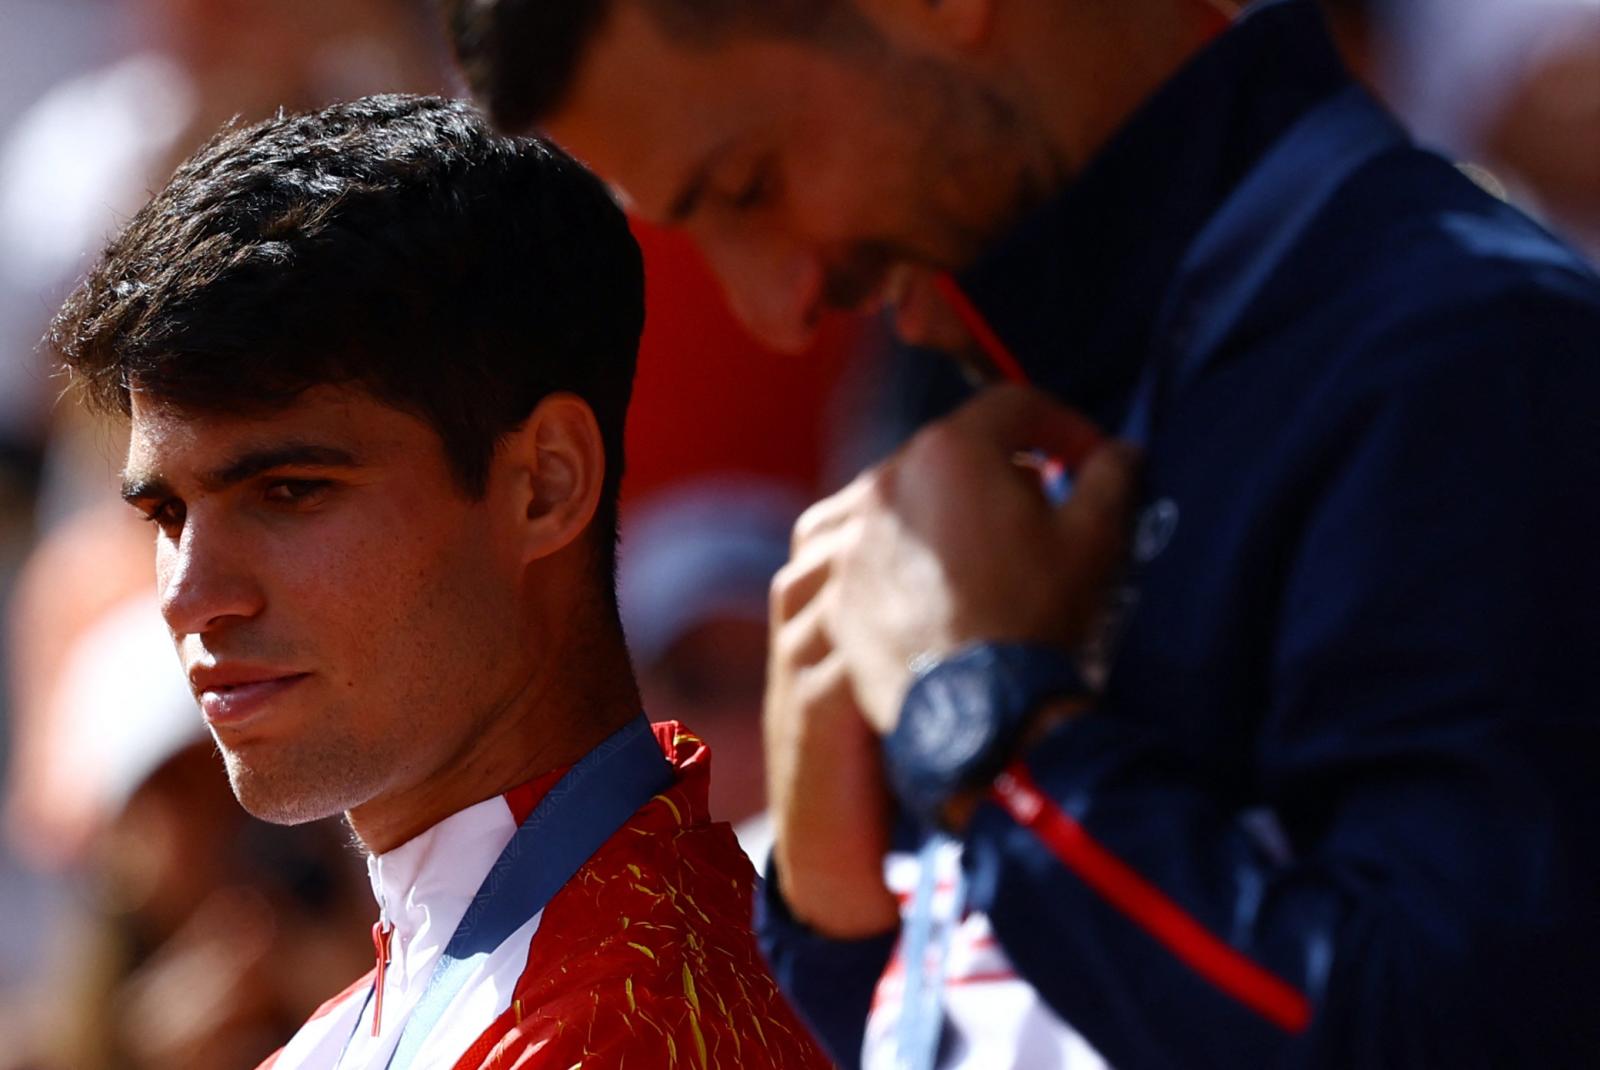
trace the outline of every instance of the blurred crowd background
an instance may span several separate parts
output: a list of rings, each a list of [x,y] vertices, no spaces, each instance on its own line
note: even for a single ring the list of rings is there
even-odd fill
[[[425,0],[0,0],[0,609],[4,615],[5,688],[0,693],[0,1070],[250,1067],[284,1040],[310,1011],[370,966],[373,904],[361,861],[339,822],[285,829],[250,820],[235,805],[154,606],[150,534],[115,497],[124,429],[82,415],[38,343],[54,309],[112,231],[218,126],[377,91],[460,92]],[[703,264],[680,237],[637,225],[646,260],[648,319],[630,425],[619,596],[650,715],[689,722],[716,752],[714,813],[737,824],[753,856],[763,851],[759,713],[766,653],[765,593],[799,511],[961,398],[966,387],[952,368],[895,344],[881,323],[840,316],[805,355],[765,354],[729,317]],[[1600,252],[1600,0],[1325,0],[1351,62],[1419,134],[1593,254]]]

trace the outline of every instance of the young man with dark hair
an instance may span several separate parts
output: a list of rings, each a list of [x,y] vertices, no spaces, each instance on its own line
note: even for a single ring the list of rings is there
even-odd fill
[[[988,391],[803,519],[773,593],[773,652],[766,706],[776,848],[762,932],[781,981],[845,1064],[1214,1066],[1587,1065],[1599,1047],[1599,856],[1592,850],[1600,731],[1587,652],[1600,644],[1600,509],[1588,488],[1600,484],[1600,283],[1572,252],[1408,139],[1342,68],[1312,0],[1262,3],[1234,24],[1208,0],[831,0],[791,29],[757,0],[451,0],[450,21],[469,77],[494,116],[517,130],[535,122],[622,190],[642,215],[680,224],[700,242],[745,318],[775,341],[801,342],[827,306],[888,307],[907,336],[972,339],[997,367],[1039,386]],[[1059,509],[1016,464],[1032,448],[1075,464],[1095,432],[1059,400],[1145,451],[1137,486],[1127,457],[1102,449]],[[904,921],[885,882],[886,790],[927,830],[924,864],[893,862],[886,879],[908,895]],[[1129,497],[1136,506],[1127,571],[1115,569]]]
[[[123,493],[154,525],[161,606],[240,803],[259,817],[292,824],[343,812],[365,850],[379,909],[376,971],[328,1003],[276,1057],[276,1067],[669,1065],[676,1059],[781,1067],[823,1064],[767,976],[746,923],[752,875],[727,828],[706,816],[707,749],[683,728],[644,720],[617,617],[612,568],[623,431],[643,313],[641,261],[622,214],[592,177],[550,145],[495,136],[466,104],[384,96],[226,132],[198,153],[125,229],[56,319],[52,341],[93,402],[132,417]]]

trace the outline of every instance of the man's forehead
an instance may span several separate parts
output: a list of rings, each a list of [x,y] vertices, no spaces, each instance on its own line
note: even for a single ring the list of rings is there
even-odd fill
[[[649,218],[657,218],[671,188],[699,154],[698,137],[707,120],[699,114],[692,70],[675,55],[680,46],[667,40],[635,4],[619,4],[585,51],[563,103],[542,124],[543,132],[573,153],[617,191],[632,210]]]
[[[585,52],[565,101],[543,123],[544,130],[624,195],[631,210],[655,222],[667,222],[674,202],[726,145],[775,121],[782,98],[775,54],[803,47],[762,36],[735,34],[710,42],[688,42],[665,34],[640,4],[620,4]]]
[[[321,386],[308,389],[286,404],[242,411],[186,405],[136,390],[130,394],[131,429],[127,465],[129,469],[176,463],[211,463],[226,455],[279,448],[286,442],[309,444],[320,443],[332,449],[352,450],[368,440],[392,438],[401,427],[416,420],[358,388]]]

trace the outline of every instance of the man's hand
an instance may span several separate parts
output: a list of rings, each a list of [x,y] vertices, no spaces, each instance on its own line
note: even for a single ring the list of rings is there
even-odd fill
[[[878,741],[857,708],[846,665],[824,628],[818,595],[827,583],[830,564],[829,541],[818,538],[802,549],[797,538],[795,554],[774,580],[771,597],[771,639],[764,717],[768,801],[774,820],[774,848],[783,897],[794,916],[820,933],[838,939],[864,938],[893,929],[899,922],[897,902],[884,884],[883,861],[888,845],[891,804],[881,766]]]
[[[773,582],[771,657],[765,715],[770,804],[774,813],[777,858],[785,900],[798,918],[831,937],[860,937],[892,928],[899,916],[882,877],[889,811],[877,736],[893,729],[917,657],[942,655],[975,640],[1080,644],[1100,609],[1123,555],[1136,463],[1127,446],[1102,446],[1082,468],[1070,501],[1054,507],[1043,496],[1037,474],[1014,461],[1019,452],[1035,448],[1062,457],[1081,456],[1099,436],[1089,423],[1035,390],[998,386],[920,434],[900,454],[808,511],[796,526],[791,560]]]
[[[1086,420],[1033,389],[995,387],[914,438],[901,453],[803,517],[797,530],[795,558],[822,551],[828,556],[828,581],[818,594],[824,630],[844,657],[861,712],[880,735],[893,730],[917,659],[938,658],[972,642],[1033,642],[1071,648],[1081,645],[1101,611],[1125,555],[1128,516],[1135,492],[1137,462],[1132,448],[1117,443],[1095,447],[1099,434]],[[1066,504],[1053,506],[1042,494],[1036,470],[1016,464],[1017,455],[1033,449],[1065,459],[1089,453]]]

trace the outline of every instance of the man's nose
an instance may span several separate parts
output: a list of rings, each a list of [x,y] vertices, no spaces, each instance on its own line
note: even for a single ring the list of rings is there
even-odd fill
[[[203,634],[231,621],[252,618],[263,609],[262,589],[246,564],[251,558],[242,548],[230,545],[225,530],[190,515],[178,540],[163,543],[158,553],[157,569],[161,612],[170,630],[176,635]]]
[[[768,344],[782,351],[797,352],[806,348],[813,339],[823,308],[825,268],[820,254],[789,241],[765,240],[705,243],[705,251],[726,292],[730,306],[747,328]]]

